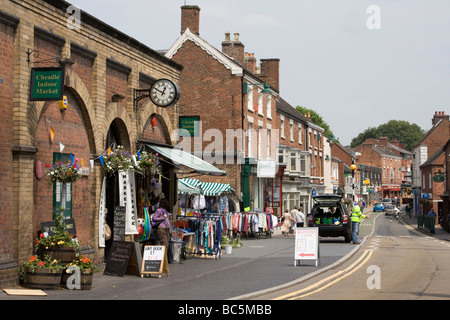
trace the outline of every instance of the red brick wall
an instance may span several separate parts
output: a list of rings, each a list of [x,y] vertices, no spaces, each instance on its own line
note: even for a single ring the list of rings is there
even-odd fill
[[[112,95],[117,94],[124,96],[122,97],[127,97],[127,87],[128,75],[112,68],[107,66],[106,73],[106,103],[112,102]]]
[[[13,215],[11,214],[13,211],[13,165],[11,147],[13,140],[13,107],[12,103],[13,93],[13,52],[14,28],[0,24],[0,46],[2,53],[0,56],[0,78],[4,79],[0,86],[0,148],[0,183],[2,187],[0,194],[0,232],[2,235],[0,238],[0,260],[12,258],[12,247]]]
[[[241,106],[242,96],[241,91],[241,77],[231,76],[231,71],[227,69],[220,63],[203,50],[188,40],[172,59],[183,65],[184,69],[181,75],[180,87],[181,93],[179,105],[179,116],[199,116],[202,123],[203,133],[206,129],[213,128],[221,130],[225,136],[225,129],[236,129],[241,128]],[[202,150],[212,142],[203,140],[203,146]]]
[[[443,119],[441,123],[437,127],[432,130],[429,135],[425,137],[421,144],[423,145],[427,145],[428,149],[428,157],[430,157],[446,144],[450,137],[449,132],[450,123],[447,119]]]
[[[72,53],[71,58],[74,62],[74,63],[71,68],[81,79],[86,87],[90,95],[92,94],[92,72],[93,60],[90,59],[76,54]]]

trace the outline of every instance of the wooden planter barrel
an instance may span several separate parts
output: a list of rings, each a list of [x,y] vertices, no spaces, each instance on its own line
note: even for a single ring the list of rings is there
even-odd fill
[[[47,255],[53,260],[57,259],[59,263],[64,264],[68,264],[72,262],[76,257],[76,252],[74,247],[67,246],[65,247],[55,247],[46,249],[42,248],[40,249],[40,253],[41,257]]]
[[[92,285],[93,279],[93,270],[89,269],[85,270],[82,270],[80,276],[81,274],[80,281],[80,289],[83,290],[90,290]],[[64,271],[61,278],[61,284],[66,290],[67,286],[67,281],[70,276],[74,274],[75,273],[68,273]]]
[[[26,288],[35,289],[52,290],[59,289],[61,280],[62,270],[56,270],[49,268],[37,268],[34,273],[28,268],[26,268],[24,280]]]

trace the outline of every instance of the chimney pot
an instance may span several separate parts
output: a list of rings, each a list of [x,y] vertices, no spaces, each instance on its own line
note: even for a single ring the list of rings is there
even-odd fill
[[[197,35],[201,34],[200,33],[199,31],[200,17],[200,8],[197,6],[190,5],[186,5],[181,7],[182,12],[181,17],[181,35],[185,32],[187,28],[189,28],[191,32]]]

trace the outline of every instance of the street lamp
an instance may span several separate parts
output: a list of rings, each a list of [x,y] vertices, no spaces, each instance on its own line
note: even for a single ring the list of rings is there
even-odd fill
[[[350,168],[351,168],[352,172],[352,199],[354,203],[356,201],[355,190],[356,185],[355,184],[355,172],[357,168],[357,167],[355,163],[356,159],[357,156],[361,156],[361,153],[357,152],[352,152],[351,157],[352,155],[352,164]]]

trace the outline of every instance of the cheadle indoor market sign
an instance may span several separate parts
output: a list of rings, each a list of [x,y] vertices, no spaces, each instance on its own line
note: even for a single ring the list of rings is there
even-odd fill
[[[48,68],[32,68],[31,71],[30,96],[30,101],[59,101],[63,99],[64,89],[64,68],[54,67]]]

